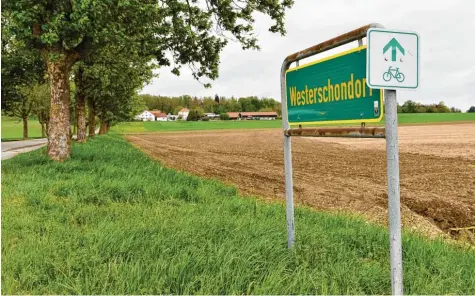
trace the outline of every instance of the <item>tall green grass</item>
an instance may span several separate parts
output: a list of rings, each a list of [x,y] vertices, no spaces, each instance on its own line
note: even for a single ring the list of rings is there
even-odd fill
[[[285,210],[283,204],[270,204],[239,196],[236,189],[212,180],[205,180],[165,168],[116,136],[101,136],[81,145],[73,145],[73,158],[61,164],[47,160],[44,149],[17,156],[2,163],[2,294],[381,294],[390,294],[390,278],[388,234],[385,228],[369,224],[358,218],[317,212],[304,208],[296,208],[296,247],[289,251],[286,246]],[[475,294],[475,252],[464,247],[453,246],[440,241],[429,241],[411,234],[405,234],[403,247],[405,292],[411,294]]]
[[[162,132],[167,131],[182,131],[205,130],[234,129],[276,128],[282,128],[282,120],[263,120],[261,121],[213,121],[205,122],[201,121],[195,122],[180,121],[174,122],[128,122],[120,123],[112,128],[113,131],[120,133],[126,133],[149,132],[158,131]],[[426,113],[424,114],[398,114],[399,124],[420,124],[460,122],[475,122],[475,113]],[[373,125],[384,125],[384,120],[381,122]],[[355,124],[346,124],[350,126]]]

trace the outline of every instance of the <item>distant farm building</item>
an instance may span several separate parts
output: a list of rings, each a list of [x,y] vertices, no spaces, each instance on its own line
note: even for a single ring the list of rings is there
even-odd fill
[[[182,109],[178,112],[178,116],[179,116],[184,120],[186,121],[190,110],[188,108],[184,108]]]
[[[179,117],[178,115],[172,115],[170,112],[167,117],[168,119],[168,121],[177,121]]]
[[[143,111],[143,112],[135,117],[136,120],[147,121],[155,121],[155,116],[149,111]]]
[[[275,112],[227,112],[228,115],[230,120],[274,120],[277,118],[278,114]]]
[[[220,115],[219,114],[211,113],[204,113],[204,117],[206,117],[210,119],[219,119],[220,117]]]
[[[150,113],[152,113],[155,117],[155,121],[168,121],[168,117],[167,114],[160,111],[150,111]]]
[[[164,113],[159,110],[147,111],[148,110],[144,111],[140,114],[135,117],[136,120],[147,121],[166,121],[169,119],[168,118],[167,114]]]

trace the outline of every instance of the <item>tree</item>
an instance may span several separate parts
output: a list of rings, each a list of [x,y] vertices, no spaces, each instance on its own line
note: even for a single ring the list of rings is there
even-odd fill
[[[220,119],[223,120],[229,120],[230,118],[228,114],[226,113],[221,113],[220,115]]]
[[[205,112],[204,112],[203,108],[200,107],[196,107],[192,109],[195,111],[195,112],[197,120],[202,118],[203,117]]]
[[[259,108],[259,112],[270,112],[274,111],[273,108],[269,107],[264,107],[260,109]]]
[[[174,110],[174,114],[178,114],[180,111],[181,110],[185,107],[181,106],[177,106]]]
[[[83,82],[84,78],[84,67],[83,63],[78,63],[75,73],[75,84],[77,88],[76,95],[76,110],[77,132],[77,136],[76,138],[77,142],[82,143],[86,141],[86,99]]]
[[[100,128],[99,133],[103,134],[108,132],[110,126],[120,121],[127,121],[132,120],[137,113],[133,108],[138,108],[144,110],[143,101],[138,107],[135,105],[138,90],[143,87],[143,84],[151,80],[155,65],[150,63],[141,56],[135,55],[124,55],[112,46],[97,54],[86,66],[84,64],[81,84],[86,100],[94,101],[95,105],[95,112],[100,120]]]
[[[134,95],[131,100],[130,103],[130,109],[129,118],[132,119],[133,119],[138,115],[144,111],[147,110],[147,107],[144,100],[141,96],[137,95]],[[164,112],[163,109],[162,112]]]
[[[154,63],[149,63],[148,58],[123,50],[112,44],[95,49],[93,55],[83,61],[77,63],[74,68],[74,73],[77,91],[76,102],[76,106],[78,122],[78,141],[86,141],[86,119],[85,117],[86,101],[89,105],[89,114],[88,119],[90,137],[95,135],[95,117],[98,116],[100,120],[100,125],[99,134],[107,133],[111,125],[119,121],[128,121],[133,119],[135,115],[145,110],[143,99],[136,95],[138,89],[143,87],[143,84],[149,81],[153,76]],[[138,106],[134,103],[138,102]]]
[[[402,112],[405,113],[417,113],[417,104],[414,102],[410,100],[407,100],[402,106]]]
[[[160,1],[152,0],[137,0],[121,1],[115,0],[93,1],[61,1],[6,0],[2,1],[2,14],[11,16],[11,23],[16,37],[41,50],[43,60],[46,62],[51,84],[51,108],[48,144],[48,155],[54,160],[63,160],[70,157],[69,125],[69,74],[74,63],[87,57],[93,48],[107,44],[113,44],[142,56],[153,57],[160,66],[171,66],[170,55],[173,60],[174,67],[171,72],[179,76],[181,65],[190,65],[193,77],[199,79],[206,77],[215,80],[218,76],[219,56],[230,37],[242,44],[243,49],[258,48],[257,39],[253,32],[254,13],[259,12],[269,15],[275,23],[268,29],[272,32],[284,34],[284,11],[292,6],[293,0],[252,0],[244,2],[206,0],[202,3],[197,1],[181,0]]]
[[[9,25],[11,21],[11,16],[7,14],[2,14],[2,38],[1,57],[2,61],[1,82],[1,101],[2,110],[8,114],[22,119],[23,123],[23,138],[28,139],[28,118],[33,108],[34,103],[31,97],[32,93],[31,86],[40,83],[44,82],[45,67],[40,58],[39,51],[28,48],[25,43],[17,39],[12,29]]]
[[[450,108],[446,106],[444,102],[442,101],[440,101],[436,106],[436,112],[439,113],[450,113]]]
[[[217,104],[219,104],[220,100],[219,96],[216,94],[214,99]]]
[[[215,100],[209,97],[207,97],[203,99],[203,106],[204,112],[209,113],[214,113],[215,111],[216,106],[219,106],[219,104],[215,102]]]
[[[11,111],[11,115],[18,117],[22,119],[23,125],[23,139],[28,139],[28,117],[30,114],[33,107],[33,101],[31,100],[29,91],[30,91],[29,87],[24,86],[19,89],[21,100],[16,100],[11,102],[9,110]]]
[[[32,102],[32,113],[35,114],[41,126],[42,136],[43,138],[47,136],[48,124],[49,124],[50,102],[50,89],[49,84],[45,83],[41,84],[37,83],[30,87],[29,97]]]
[[[197,115],[195,110],[190,110],[186,119],[186,121],[196,121],[197,119]]]
[[[471,106],[467,111],[467,113],[475,113],[475,106]]]

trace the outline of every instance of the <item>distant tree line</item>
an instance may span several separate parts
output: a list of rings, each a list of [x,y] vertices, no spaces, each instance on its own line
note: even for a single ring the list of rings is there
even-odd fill
[[[200,98],[187,95],[177,97],[157,96],[147,94],[139,95],[149,110],[160,110],[165,113],[177,114],[179,110],[185,107],[196,112],[197,116],[201,116],[205,113],[211,113],[220,114],[228,112],[245,112],[268,111],[274,111],[281,115],[281,103],[272,98],[259,98],[255,96],[236,98],[233,97],[229,98],[217,96]]]
[[[398,104],[398,113],[459,113],[463,112],[460,109],[453,107],[450,108],[442,101],[437,104],[424,104],[408,100],[402,106]]]

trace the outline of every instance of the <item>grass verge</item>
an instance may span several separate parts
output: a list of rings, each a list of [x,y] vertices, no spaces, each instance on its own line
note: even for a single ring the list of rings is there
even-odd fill
[[[293,251],[286,248],[285,210],[282,204],[269,204],[238,196],[236,189],[213,180],[205,180],[165,168],[117,136],[100,136],[82,145],[72,145],[74,158],[63,163],[56,163],[47,159],[44,149],[20,155],[2,163],[2,294],[390,294],[389,242],[387,230],[353,217],[315,212],[305,208],[296,208],[297,243]],[[463,247],[450,245],[440,241],[429,241],[412,234],[405,234],[403,247],[405,294],[475,294],[475,252]]]
[[[201,122],[203,121],[193,122],[182,121],[174,122],[128,122],[120,123],[111,129],[118,133],[132,133],[149,132],[182,131],[205,130],[232,129],[244,129],[267,128],[282,128],[282,120],[275,120],[269,121],[264,120],[260,121],[217,121]],[[403,125],[406,124],[423,124],[440,123],[463,122],[475,122],[475,113],[427,113],[423,114],[398,114],[399,123]],[[370,125],[384,125],[384,120],[380,123]]]

